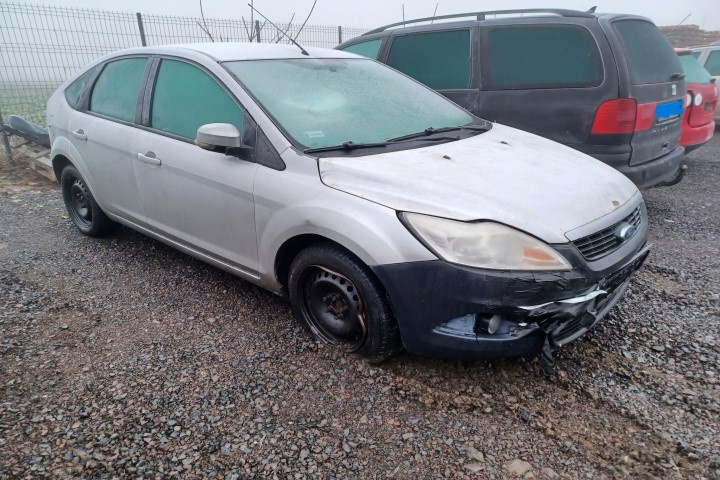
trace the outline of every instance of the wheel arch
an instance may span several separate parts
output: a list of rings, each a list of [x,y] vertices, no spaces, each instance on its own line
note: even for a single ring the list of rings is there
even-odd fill
[[[282,295],[287,297],[288,291],[287,291],[290,267],[294,259],[300,252],[313,245],[324,243],[330,243],[344,250],[355,258],[369,268],[367,264],[350,249],[344,245],[328,237],[319,234],[307,233],[294,236],[286,240],[279,248],[276,253],[274,263],[274,269],[275,277],[280,286]]]
[[[70,159],[66,156],[62,154],[56,154],[52,159],[51,163],[57,182],[60,183],[61,177],[62,172],[65,167],[69,165],[73,165],[74,166]]]

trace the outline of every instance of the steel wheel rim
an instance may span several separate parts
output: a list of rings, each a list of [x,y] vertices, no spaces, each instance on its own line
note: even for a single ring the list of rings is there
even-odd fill
[[[80,223],[86,227],[90,227],[92,224],[92,210],[90,200],[90,194],[86,186],[83,181],[77,178],[74,178],[70,187],[69,194],[69,201],[74,218]]]
[[[325,267],[314,265],[304,271],[300,280],[301,307],[304,316],[312,331],[325,342],[331,344],[347,344],[349,351],[358,351],[364,343],[367,336],[367,331],[364,315],[364,305],[359,292],[353,283],[346,277]]]

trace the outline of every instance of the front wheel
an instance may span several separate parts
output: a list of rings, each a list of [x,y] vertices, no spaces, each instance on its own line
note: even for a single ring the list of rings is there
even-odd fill
[[[292,262],[289,278],[289,293],[295,316],[302,322],[315,338],[325,343],[343,345],[349,350],[376,361],[383,361],[401,350],[400,333],[383,289],[368,267],[355,257],[336,245],[328,243],[311,246],[301,252]]]
[[[115,225],[105,214],[98,205],[91,193],[85,181],[76,168],[72,165],[68,165],[62,170],[60,181],[63,198],[67,211],[74,225],[84,234],[90,236],[101,236],[110,232]]]

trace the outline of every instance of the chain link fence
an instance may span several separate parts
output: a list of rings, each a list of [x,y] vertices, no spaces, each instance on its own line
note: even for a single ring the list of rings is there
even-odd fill
[[[278,29],[262,21],[252,22],[235,19],[198,18],[95,10],[6,2],[0,1],[0,116],[17,115],[35,123],[45,125],[45,106],[48,98],[63,81],[96,58],[120,49],[148,45],[206,42],[247,42],[252,35],[253,41],[287,43],[279,29],[294,37],[299,34],[297,41],[303,46],[331,48],[344,41],[364,33],[364,29],[330,26],[307,25],[300,31],[301,25],[277,24]]]

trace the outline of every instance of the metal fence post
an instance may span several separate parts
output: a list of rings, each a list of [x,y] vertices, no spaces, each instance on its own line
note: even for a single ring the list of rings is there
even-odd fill
[[[259,20],[256,20],[255,23],[256,35],[256,39],[257,43],[260,43],[261,41],[260,26]]]
[[[0,126],[3,146],[9,160],[12,161],[12,151],[6,131],[4,127],[4,122],[2,117],[2,113],[0,111]]]
[[[147,46],[142,16],[140,12],[137,12],[136,15],[141,41],[142,46]]]
[[[343,42],[342,37],[342,27],[340,26],[338,26],[338,44],[341,44]]]

